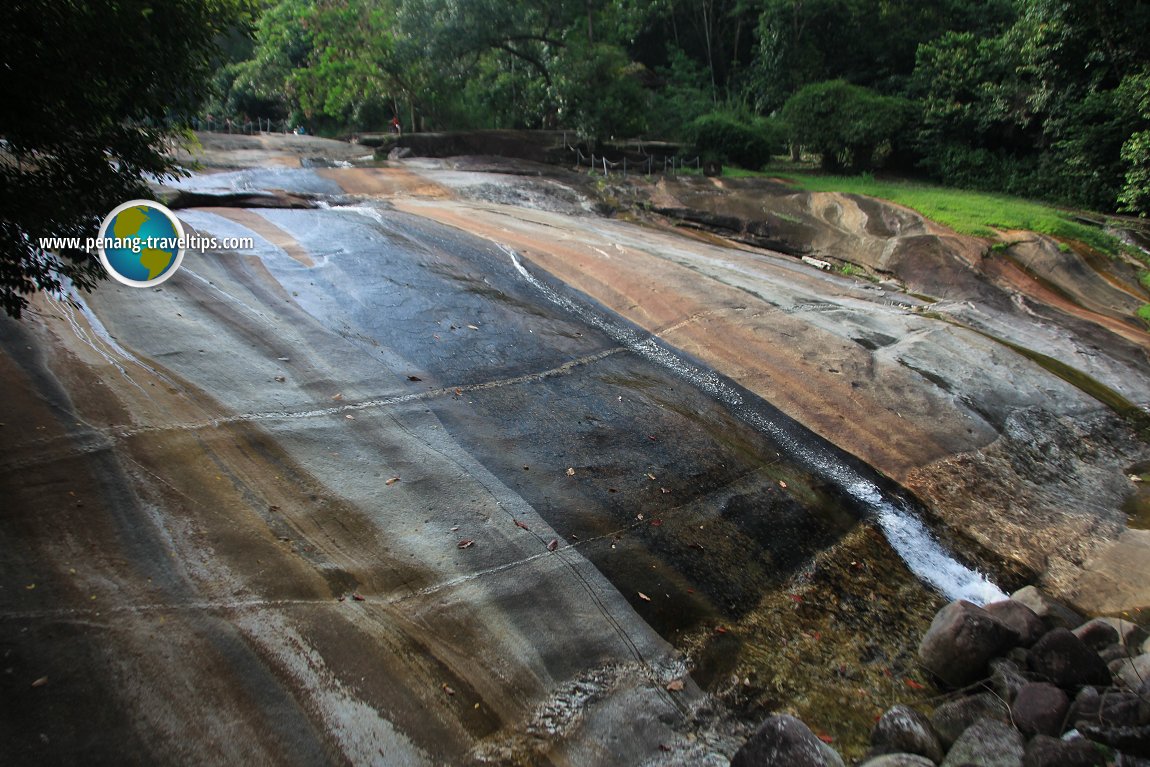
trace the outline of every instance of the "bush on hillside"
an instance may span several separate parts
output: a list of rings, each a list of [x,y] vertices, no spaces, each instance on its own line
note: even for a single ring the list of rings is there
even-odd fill
[[[721,113],[711,113],[698,118],[691,123],[689,133],[698,152],[705,158],[733,164],[751,170],[760,169],[770,161],[773,152],[780,150],[785,141],[785,130],[770,119],[747,122],[729,114]]]
[[[880,95],[866,88],[850,84],[842,79],[806,85],[789,98],[781,110],[781,118],[789,127],[791,140],[821,155],[824,169],[832,171],[847,169],[856,171],[876,167],[879,149],[889,150],[897,144],[900,136],[913,121],[914,107],[912,102],[900,98]]]

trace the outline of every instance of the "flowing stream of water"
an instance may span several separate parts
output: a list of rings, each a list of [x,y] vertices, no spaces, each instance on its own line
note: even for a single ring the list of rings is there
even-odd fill
[[[741,419],[772,439],[794,460],[847,494],[866,510],[870,520],[882,530],[889,543],[915,575],[950,599],[964,599],[979,604],[1005,599],[1007,595],[984,574],[963,564],[944,548],[909,504],[884,492],[877,484],[840,459],[830,450],[796,434],[791,426],[766,415],[714,372],[700,369],[650,336],[607,319],[593,309],[562,295],[535,277],[512,248],[498,244],[523,279],[550,301],[604,332],[633,352],[661,366],[720,401]]]

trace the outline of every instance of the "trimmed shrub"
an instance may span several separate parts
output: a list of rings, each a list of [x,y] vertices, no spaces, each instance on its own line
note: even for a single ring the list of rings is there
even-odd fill
[[[807,85],[791,96],[781,110],[781,117],[789,127],[791,140],[821,155],[823,168],[833,171],[845,169],[860,170],[876,167],[876,150],[891,147],[913,120],[914,104],[904,99],[880,95],[868,89],[838,80]]]
[[[698,152],[706,159],[735,164],[749,170],[758,170],[770,161],[773,149],[783,142],[781,137],[785,135],[777,125],[768,121],[757,121],[753,124],[745,122],[732,115],[723,113],[711,113],[698,118],[692,122],[689,128],[689,134]]]

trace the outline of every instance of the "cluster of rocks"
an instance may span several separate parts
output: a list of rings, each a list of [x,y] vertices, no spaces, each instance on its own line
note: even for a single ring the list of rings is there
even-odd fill
[[[900,704],[883,713],[871,733],[871,749],[862,767],[1103,767],[1107,765],[1150,767],[1150,642],[1145,631],[1132,622],[1114,618],[1086,619],[1032,587],[1025,587],[1007,600],[980,607],[965,601],[952,602],[937,613],[919,648],[920,663],[953,693],[928,716]],[[834,767],[844,765],[840,756],[795,717],[772,715],[734,756],[731,767]]]

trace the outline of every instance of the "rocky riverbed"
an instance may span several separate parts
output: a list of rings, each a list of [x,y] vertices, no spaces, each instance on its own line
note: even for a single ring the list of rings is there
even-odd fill
[[[163,191],[191,230],[256,239],[254,251],[189,254],[179,275],[154,292],[106,285],[77,307],[43,296],[25,324],[3,324],[5,494],[0,625],[9,662],[5,748],[16,760],[65,763],[80,754],[116,760],[126,744],[155,761],[341,761],[390,763],[724,764],[767,712],[796,713],[849,759],[864,756],[873,720],[894,704],[928,700],[940,692],[915,655],[919,640],[948,596],[990,602],[1033,582],[1088,614],[1139,615],[1150,602],[1146,531],[1137,528],[1137,482],[1145,468],[1146,331],[1130,314],[1142,294],[1132,266],[1046,240],[1006,232],[1007,251],[941,230],[910,211],[859,197],[802,194],[775,182],[594,177],[523,161],[481,157],[376,162],[360,147],[308,137],[205,137],[199,173]],[[854,266],[870,279],[820,270],[799,256]]]

